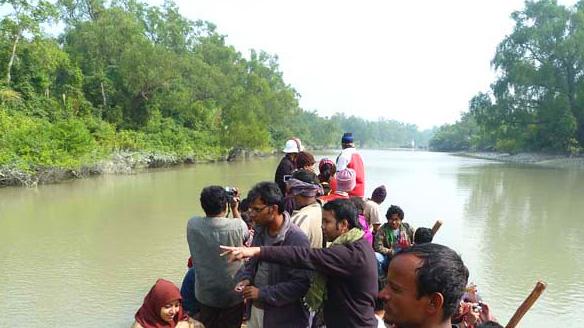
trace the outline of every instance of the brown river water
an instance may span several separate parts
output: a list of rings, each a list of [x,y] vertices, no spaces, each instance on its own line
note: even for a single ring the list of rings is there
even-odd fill
[[[129,327],[144,296],[157,278],[163,277],[181,284],[189,254],[185,236],[186,222],[191,216],[203,214],[198,199],[202,187],[212,184],[238,186],[246,192],[256,182],[272,179],[279,157],[227,163],[204,164],[125,176],[106,176],[29,189],[23,188],[0,188],[0,327]],[[501,323],[505,324],[539,279],[546,281],[549,287],[522,321],[519,327],[584,327],[584,313],[581,308],[584,291],[584,171],[512,165],[427,152],[363,150],[362,154],[366,167],[366,190],[368,195],[378,184],[385,184],[390,192],[382,210],[395,203],[405,210],[405,220],[413,225],[431,227],[438,217],[445,222],[434,240],[458,250],[471,272],[471,280],[477,283],[481,294]],[[336,157],[334,152],[318,156]]]

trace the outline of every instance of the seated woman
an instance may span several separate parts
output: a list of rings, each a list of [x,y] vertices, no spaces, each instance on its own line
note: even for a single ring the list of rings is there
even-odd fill
[[[182,298],[179,290],[172,282],[162,279],[158,279],[156,283],[145,297],[142,305],[135,315],[135,321],[130,328],[160,328],[164,327],[177,328],[204,328],[203,325],[189,318],[183,311],[181,303]]]

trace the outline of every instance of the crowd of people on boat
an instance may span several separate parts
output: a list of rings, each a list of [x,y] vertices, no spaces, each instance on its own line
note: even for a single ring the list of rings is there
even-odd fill
[[[404,209],[392,204],[384,215],[380,209],[388,194],[386,185],[377,186],[369,197],[365,197],[365,165],[350,132],[341,137],[342,150],[336,159],[323,158],[317,164],[314,156],[304,149],[299,138],[290,138],[283,148],[284,156],[277,167],[273,181],[258,182],[244,199],[237,188],[209,185],[201,191],[200,202],[205,215],[192,217],[187,224],[187,241],[190,252],[186,273],[180,289],[170,281],[159,279],[144,299],[144,303],[136,313],[133,328],[174,327],[238,328],[244,325],[251,328],[269,327],[459,327],[501,327],[491,315],[488,307],[479,296],[476,285],[468,283],[469,273],[460,256],[452,249],[432,242],[435,230],[424,227],[415,228],[405,220]]]

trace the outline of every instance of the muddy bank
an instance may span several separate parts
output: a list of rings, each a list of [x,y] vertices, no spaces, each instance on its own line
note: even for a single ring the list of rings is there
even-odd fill
[[[558,168],[563,168],[584,169],[584,156],[580,155],[576,156],[557,154],[533,153],[519,153],[515,154],[488,152],[459,152],[452,155],[458,156],[483,159],[491,160],[510,163],[522,164]]]
[[[252,150],[234,149],[227,154],[212,157],[200,158],[196,158],[192,156],[181,157],[167,154],[157,154],[145,152],[118,152],[114,153],[107,158],[91,165],[83,166],[77,169],[49,168],[38,168],[31,172],[26,172],[13,167],[0,167],[0,187],[13,186],[20,186],[33,187],[39,184],[47,184],[58,183],[67,180],[84,178],[92,176],[105,174],[114,175],[134,174],[147,169],[163,168],[222,161],[232,161],[252,158],[272,156],[278,152],[272,151],[265,152]]]

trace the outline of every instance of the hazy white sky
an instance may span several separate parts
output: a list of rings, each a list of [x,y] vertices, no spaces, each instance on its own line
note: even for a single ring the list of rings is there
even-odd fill
[[[417,124],[421,129],[456,121],[466,108],[471,97],[480,91],[486,91],[494,80],[495,74],[490,65],[497,45],[513,28],[510,12],[523,8],[524,2],[520,0],[380,1],[365,0],[359,1],[304,0],[286,1],[264,0],[176,0],[183,15],[193,19],[203,19],[216,23],[219,32],[228,36],[227,42],[247,56],[250,49],[261,49],[277,56],[286,81],[301,94],[300,103],[303,108],[327,116],[339,111],[374,120],[382,117]],[[572,4],[576,1],[559,1],[566,4]],[[151,0],[152,5],[163,1]]]
[[[251,48],[277,55],[285,80],[301,94],[300,105],[307,110],[315,110],[324,117],[340,111],[373,120],[383,117],[416,124],[422,129],[456,121],[462,112],[467,110],[469,99],[480,91],[486,91],[495,78],[495,73],[490,66],[497,44],[512,31],[513,23],[509,14],[524,7],[524,0],[409,0],[365,0],[357,1],[335,0],[176,0],[183,15],[195,20],[202,19],[215,23],[220,33],[227,35],[227,42],[247,57]],[[573,5],[577,0],[559,0],[560,4]],[[161,4],[164,0],[149,0],[150,4]]]
[[[301,94],[300,103],[305,110],[317,110],[322,116],[342,112],[374,120],[381,117],[417,124],[421,128],[455,122],[467,108],[469,99],[479,91],[486,91],[494,80],[495,74],[490,65],[497,45],[513,28],[510,12],[523,8],[523,0],[374,1],[370,0],[355,1],[307,0],[284,1],[266,0],[177,0],[183,15],[193,19],[203,19],[216,23],[219,32],[228,36],[227,42],[247,56],[250,48],[261,49],[278,56],[285,80]],[[576,0],[564,0],[559,3],[572,5]]]

